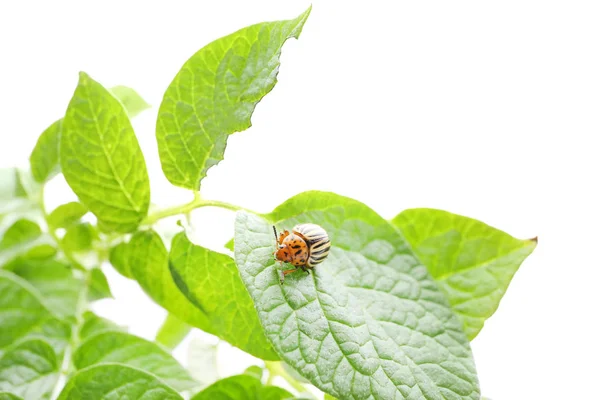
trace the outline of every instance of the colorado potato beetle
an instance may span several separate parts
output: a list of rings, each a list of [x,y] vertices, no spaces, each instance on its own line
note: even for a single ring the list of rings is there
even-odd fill
[[[308,273],[313,268],[324,260],[329,253],[330,245],[330,240],[326,231],[318,225],[309,223],[295,225],[291,233],[286,229],[278,235],[275,226],[273,226],[276,240],[277,249],[274,253],[275,259],[282,264],[285,262],[294,265],[296,268],[283,271],[283,277],[295,271],[299,268]]]

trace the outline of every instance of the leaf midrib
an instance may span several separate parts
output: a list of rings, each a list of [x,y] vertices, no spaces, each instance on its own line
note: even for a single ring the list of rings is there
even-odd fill
[[[118,183],[122,193],[123,193],[128,201],[130,206],[138,213],[141,211],[141,207],[136,204],[129,193],[125,188],[123,182],[117,174],[113,163],[111,157],[109,157],[105,144],[104,137],[100,128],[98,119],[97,114],[93,111],[92,106],[92,98],[90,95],[89,86],[84,84],[83,88],[86,93],[88,100],[86,103],[91,115],[93,116],[94,125],[99,138],[100,138],[102,150],[111,170],[113,177]],[[116,118],[114,115],[109,118]]]

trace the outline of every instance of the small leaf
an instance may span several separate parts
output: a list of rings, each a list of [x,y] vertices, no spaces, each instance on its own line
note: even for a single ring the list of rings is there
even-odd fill
[[[20,219],[15,222],[5,231],[1,241],[0,242],[0,250],[4,250],[22,243],[33,241],[41,236],[42,234],[41,228],[34,222],[27,219]]]
[[[112,400],[117,398],[122,399],[151,400],[184,400],[181,396],[173,389],[154,376],[141,370],[125,365],[114,363],[97,365],[78,371],[67,383],[57,400]]]
[[[135,90],[131,88],[126,86],[119,85],[109,89],[110,92],[122,103],[130,118],[133,118],[143,111],[151,107]]]
[[[324,400],[337,400],[337,398],[332,396],[327,393],[325,393],[324,398]]]
[[[52,178],[60,172],[59,157],[59,149],[62,119],[56,121],[45,130],[40,136],[30,156],[30,164],[32,175],[37,182],[44,183]]]
[[[86,311],[83,316],[83,323],[79,331],[79,336],[82,341],[91,336],[103,332],[112,331],[116,331],[121,332],[125,329],[108,320],[104,318],[98,316],[90,311]]]
[[[169,257],[169,265],[175,282],[183,294],[195,305],[209,316],[212,328],[219,336],[233,345],[255,356],[265,360],[279,360],[264,334],[252,301],[239,275],[233,259],[226,255],[209,250],[191,243],[183,231],[174,237]]]
[[[227,242],[224,246],[227,249],[233,252],[234,250],[234,240],[233,238]]]
[[[67,228],[73,225],[77,222],[86,214],[88,210],[81,203],[77,202],[70,202],[59,206],[54,210],[50,214],[48,218],[48,223],[51,228]]]
[[[245,130],[251,126],[250,118],[256,105],[275,85],[279,67],[279,58],[282,46],[288,38],[298,37],[310,12],[310,8],[294,20],[260,23],[243,29],[210,43],[192,56],[182,67],[166,91],[159,109],[156,132],[161,163],[164,174],[173,185],[198,191],[202,179],[206,176],[207,170],[223,159],[228,135]]]
[[[56,317],[52,312],[45,307],[44,301],[37,290],[21,278],[11,273],[0,270],[0,321],[2,321],[2,329],[0,329],[0,352],[18,341],[36,338],[42,338],[49,342],[58,354],[62,353],[70,337],[70,326]]]
[[[156,342],[171,350],[177,347],[185,338],[191,330],[191,326],[169,313],[156,335]]]
[[[21,342],[6,351],[0,358],[0,391],[9,391],[18,395],[26,400],[30,399],[32,400],[49,399],[53,389],[59,377],[59,366],[53,348],[45,341],[38,339],[33,339],[27,341]]]
[[[67,229],[65,234],[61,241],[63,247],[66,251],[73,252],[80,252],[90,250],[93,242],[98,236],[98,234],[93,226],[88,222],[76,224]]]
[[[284,283],[280,284],[278,271],[273,256],[275,248],[272,224],[257,216],[243,212],[236,216],[235,243],[236,264],[259,312],[259,316],[267,335],[285,362],[323,391],[340,398],[407,399],[419,398],[480,400],[478,381],[469,343],[462,329],[462,323],[452,312],[445,297],[399,233],[384,219],[360,202],[330,193],[308,192],[294,197],[277,208],[269,217],[281,229],[290,229],[297,224],[309,222],[319,224],[328,232],[332,245],[329,256],[308,275],[301,271],[287,275]]]
[[[26,259],[18,262],[13,266],[12,272],[24,279],[36,288],[43,297],[45,306],[59,316],[64,318],[75,315],[76,307],[83,282],[75,277],[70,266],[51,259]]]
[[[244,374],[252,376],[260,380],[262,380],[263,375],[265,370],[261,367],[257,366],[249,366],[244,372]]]
[[[113,298],[106,276],[100,268],[93,268],[90,272],[90,276],[89,291],[88,295],[89,301],[93,301],[106,298]]]
[[[183,367],[166,351],[154,343],[130,334],[122,332],[109,331],[92,336],[83,342],[73,355],[73,363],[78,370],[100,363],[119,363],[138,368],[157,376],[170,386],[178,390],[183,390],[191,388],[197,384]]]
[[[147,214],[150,198],[149,181],[145,161],[127,114],[120,102],[98,83],[82,72],[78,84],[63,121],[60,151],[61,165],[65,178],[82,203],[97,217],[101,226],[108,230],[124,233],[133,231]]]
[[[244,374],[229,377],[218,381],[208,387],[199,393],[193,396],[191,400],[212,400],[214,399],[225,400],[252,399],[277,400],[294,398],[291,394],[282,388],[263,385],[260,380],[253,376]]]
[[[129,254],[127,248],[127,243],[122,242],[111,248],[109,256],[109,260],[112,266],[122,275],[127,278],[133,279],[129,266],[128,262],[128,258]]]
[[[501,231],[476,220],[444,211],[432,209],[409,209],[401,213],[393,219],[392,223],[400,229],[413,248],[419,258],[425,265],[449,300],[454,312],[462,318],[465,330],[470,340],[476,337],[487,319],[495,312],[513,276],[521,264],[535,249],[538,240],[519,240]]]

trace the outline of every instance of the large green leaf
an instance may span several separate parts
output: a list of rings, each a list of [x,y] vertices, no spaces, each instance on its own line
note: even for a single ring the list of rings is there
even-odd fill
[[[100,363],[119,363],[138,368],[155,375],[172,387],[178,390],[189,389],[197,385],[186,370],[165,350],[156,344],[136,336],[124,332],[108,331],[91,336],[80,345],[73,355],[73,362],[76,368],[81,369]]]
[[[71,330],[69,325],[61,320],[53,313],[45,307],[45,303],[38,291],[26,281],[12,273],[0,270],[0,321],[2,321],[2,329],[0,329],[0,354],[8,347],[15,343],[26,339],[41,338],[49,342],[58,354],[63,351],[70,337]]]
[[[20,396],[25,400],[39,400],[51,398],[50,396],[59,376],[59,364],[53,349],[48,343],[40,339],[34,339],[25,341],[19,343],[7,350],[0,358],[0,391],[9,391]]]
[[[332,246],[328,258],[308,275],[302,272],[292,273],[281,285],[273,255],[276,246],[271,224],[260,217],[242,212],[237,215],[235,233],[235,256],[242,278],[255,302],[262,323],[275,348],[285,361],[319,388],[339,398],[410,399],[479,399],[478,380],[468,340],[464,333],[460,319],[453,314],[444,295],[400,234],[385,220],[362,203],[330,193],[308,192],[292,198],[276,209],[269,217],[281,229],[290,229],[297,223],[313,222],[321,225],[330,235]]]
[[[63,121],[60,145],[60,156],[62,171],[68,183],[80,200],[97,218],[103,229],[121,232],[132,232],[147,214],[150,198],[149,181],[145,161],[127,114],[120,102],[103,87],[81,71],[78,85],[70,102]]]
[[[184,231],[173,238],[169,259],[170,268],[175,282],[184,295],[194,304],[209,316],[211,327],[219,336],[231,344],[265,360],[275,360],[280,359],[270,345],[264,334],[251,298],[246,290],[237,270],[234,260],[230,257],[193,244],[188,239]]]
[[[173,388],[168,386],[155,376],[143,371],[126,365],[109,363],[97,365],[78,371],[67,383],[57,399],[60,400],[114,400],[118,399],[137,400],[184,400]]]
[[[263,385],[259,379],[247,374],[233,376],[217,381],[199,393],[193,396],[191,400],[237,400],[241,399],[256,400],[271,400],[292,399],[293,397],[290,393],[283,389],[278,387]]]
[[[23,259],[13,264],[12,272],[24,279],[36,288],[43,297],[45,306],[53,312],[61,317],[75,316],[76,307],[80,292],[84,284],[82,280],[78,279],[73,275],[73,271],[70,266],[58,261],[50,259]]]
[[[45,130],[40,136],[30,156],[30,165],[32,174],[36,181],[41,183],[49,180],[60,172],[59,157],[59,150],[62,119],[56,121]]]
[[[274,87],[280,63],[279,58],[282,46],[288,38],[298,37],[310,12],[310,8],[294,20],[261,23],[248,27],[212,42],[198,51],[184,64],[167,89],[159,109],[156,132],[162,168],[167,178],[172,184],[197,191],[208,169],[217,164],[223,157],[228,135],[249,128],[251,124],[250,118],[257,103]]]
[[[420,208],[403,211],[393,219],[392,223],[400,229],[421,261],[425,264],[449,300],[453,309],[462,319],[469,339],[473,339],[483,327],[485,320],[495,312],[514,274],[525,259],[536,247],[537,239],[527,240],[520,240],[477,220],[440,210]]]

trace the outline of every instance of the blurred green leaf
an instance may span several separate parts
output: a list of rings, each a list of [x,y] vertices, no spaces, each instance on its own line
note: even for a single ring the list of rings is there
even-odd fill
[[[87,338],[77,349],[73,355],[73,363],[78,370],[100,363],[119,363],[134,367],[152,374],[162,379],[165,383],[178,390],[183,390],[191,388],[197,385],[186,370],[165,350],[156,344],[136,336],[124,332],[106,331]]]
[[[135,230],[147,213],[150,199],[149,181],[145,161],[127,114],[120,102],[116,99],[101,85],[81,71],[78,85],[68,107],[63,121],[60,151],[61,166],[67,182],[85,206],[98,218],[99,224],[105,230],[126,233]]]
[[[98,237],[98,233],[90,223],[85,222],[83,223],[78,223],[69,227],[61,241],[62,248],[68,252],[80,252],[92,249],[92,243]]]
[[[116,331],[121,332],[125,331],[125,329],[106,319],[98,316],[90,311],[86,311],[83,315],[83,323],[79,331],[79,337],[82,341],[89,337],[97,334],[102,332],[111,331]]]
[[[45,130],[40,136],[30,156],[30,165],[33,177],[38,182],[42,183],[48,181],[60,172],[59,157],[59,149],[62,121],[62,119],[56,121]]]
[[[84,284],[81,280],[75,277],[70,266],[55,260],[49,259],[25,259],[15,264],[12,270],[14,273],[24,279],[37,289],[42,296],[46,307],[59,316],[63,318],[75,315],[77,301]]]
[[[9,272],[0,270],[0,321],[2,321],[2,328],[0,332],[0,354],[13,344],[28,339],[43,339],[50,343],[58,354],[62,353],[70,337],[71,331],[70,325],[61,320],[47,308],[41,295],[31,284],[19,277]]]
[[[405,210],[391,221],[404,235],[421,261],[426,265],[429,271],[449,300],[454,311],[463,321],[465,330],[470,340],[476,337],[487,319],[495,312],[513,276],[521,264],[533,251],[537,244],[537,240],[520,240],[479,221],[440,210],[422,208]]]
[[[143,111],[151,107],[135,90],[131,88],[126,86],[119,85],[109,89],[110,92],[122,103],[130,118],[133,118]]]
[[[129,265],[128,259],[129,255],[126,242],[122,242],[111,248],[109,258],[111,265],[123,276],[128,278],[133,279]]]
[[[164,174],[173,185],[198,191],[202,179],[206,176],[207,170],[222,160],[228,136],[233,133],[245,130],[251,126],[250,119],[256,105],[275,86],[281,49],[288,38],[298,37],[310,12],[310,8],[293,20],[260,23],[247,27],[213,42],[201,49],[186,61],[167,89],[159,109],[156,131],[160,158]]]
[[[38,400],[49,399],[53,389],[59,377],[59,364],[57,360],[53,349],[50,344],[40,339],[32,339],[21,342],[6,350],[0,358],[0,391],[9,391],[20,396],[25,400]]]
[[[191,330],[191,326],[169,313],[156,335],[156,342],[171,350],[178,346]]]
[[[25,242],[31,242],[40,237],[42,234],[41,228],[33,221],[25,219],[19,219],[10,226],[4,233],[0,242],[0,251],[7,249]]]
[[[18,396],[11,393],[5,392],[0,392],[0,400],[24,400],[24,399]]]
[[[99,268],[94,268],[90,270],[90,279],[88,297],[89,301],[93,301],[106,298],[112,298],[113,296],[110,289],[108,281],[103,271]]]
[[[51,212],[47,220],[50,227],[55,229],[58,228],[67,228],[73,225],[81,219],[88,211],[85,206],[78,202],[69,202],[61,205]]]
[[[118,363],[111,363],[92,366],[79,371],[70,378],[57,400],[110,400],[117,399],[156,400],[184,400],[181,396],[172,388],[153,375],[138,369]]]

